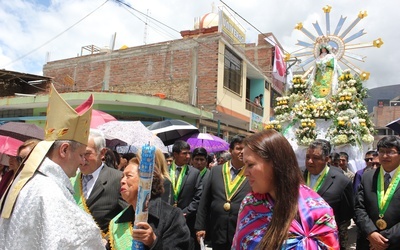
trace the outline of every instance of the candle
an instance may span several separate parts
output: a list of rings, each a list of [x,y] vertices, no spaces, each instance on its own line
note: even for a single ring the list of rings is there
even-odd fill
[[[139,169],[139,180],[137,202],[135,212],[135,219],[134,224],[141,222],[147,222],[148,216],[148,206],[151,194],[152,181],[153,177],[154,168],[155,160],[155,152],[156,148],[154,146],[146,145],[142,147],[141,154],[141,159]],[[144,244],[141,242],[133,240],[132,243],[132,250],[144,250],[145,248]]]

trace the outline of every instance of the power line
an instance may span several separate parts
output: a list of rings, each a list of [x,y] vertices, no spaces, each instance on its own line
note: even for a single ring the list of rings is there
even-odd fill
[[[14,63],[22,59],[35,52],[43,47],[56,39],[71,29],[85,19],[96,11],[108,2],[110,0],[106,0],[105,2],[98,7],[82,18],[75,23],[71,26],[46,42],[38,47],[32,50],[26,54],[14,60],[3,66],[4,67],[5,67]]]

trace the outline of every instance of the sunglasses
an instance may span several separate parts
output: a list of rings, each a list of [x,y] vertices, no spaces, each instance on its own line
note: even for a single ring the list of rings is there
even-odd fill
[[[365,162],[369,162],[373,160],[373,158],[365,158],[365,160],[364,158]]]

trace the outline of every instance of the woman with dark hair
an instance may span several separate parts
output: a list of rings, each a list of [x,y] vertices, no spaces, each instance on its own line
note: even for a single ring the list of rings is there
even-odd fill
[[[320,196],[304,184],[294,151],[288,141],[279,133],[271,129],[254,134],[244,140],[243,159],[246,167],[245,174],[253,191],[243,199],[240,209],[234,241],[231,249],[339,249],[337,229],[332,209]]]
[[[189,249],[190,237],[190,233],[185,220],[180,209],[174,207],[161,200],[161,195],[164,191],[163,183],[163,179],[157,166],[155,166],[154,170],[150,200],[148,204],[148,222],[140,222],[136,224],[137,229],[132,227],[135,220],[135,211],[138,196],[139,176],[139,162],[138,158],[133,158],[126,167],[123,172],[121,183],[121,194],[123,199],[131,205],[110,221],[109,242],[106,249],[121,250],[131,249],[132,245],[132,239],[142,242],[146,247],[146,249]]]

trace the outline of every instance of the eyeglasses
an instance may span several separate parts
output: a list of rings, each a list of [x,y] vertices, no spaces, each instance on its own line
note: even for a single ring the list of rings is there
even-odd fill
[[[18,162],[19,163],[23,163],[21,162],[25,159],[23,157],[17,156],[16,159]]]
[[[380,156],[384,156],[385,154],[389,156],[394,156],[400,153],[397,151],[383,151],[379,150],[378,153]]]
[[[365,162],[369,162],[373,160],[373,158],[365,158],[365,160],[364,158]]]

